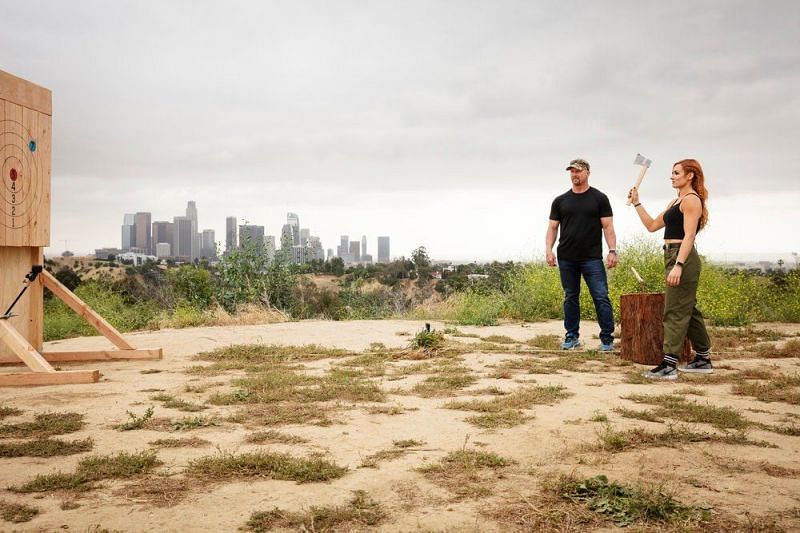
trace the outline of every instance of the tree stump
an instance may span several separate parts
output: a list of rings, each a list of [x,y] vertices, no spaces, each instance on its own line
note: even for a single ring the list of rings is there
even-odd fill
[[[663,360],[663,316],[665,297],[663,293],[636,293],[621,296],[620,302],[621,328],[621,358],[642,364],[657,365]],[[690,360],[691,346],[689,341],[685,338],[683,352],[680,356],[680,361],[685,362]]]

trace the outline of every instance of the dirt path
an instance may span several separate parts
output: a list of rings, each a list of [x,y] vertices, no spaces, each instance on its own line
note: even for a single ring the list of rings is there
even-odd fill
[[[255,511],[279,509],[301,512],[313,506],[344,505],[356,490],[365,490],[388,515],[377,527],[363,526],[363,530],[400,531],[510,531],[517,526],[493,519],[491,511],[515,501],[537,501],[542,479],[554,473],[572,473],[582,478],[603,474],[629,484],[663,481],[683,503],[713,507],[715,515],[743,521],[746,513],[788,529],[800,528],[800,439],[768,428],[800,426],[800,405],[777,401],[766,403],[746,395],[733,394],[731,381],[634,384],[629,372],[644,368],[616,366],[592,359],[573,369],[552,369],[531,374],[517,368],[501,376],[497,367],[511,361],[553,363],[559,359],[509,343],[462,348],[456,359],[462,370],[445,370],[470,374],[476,379],[463,389],[432,397],[411,392],[434,371],[402,374],[395,371],[423,361],[394,361],[387,367],[393,371],[368,378],[388,394],[385,402],[348,401],[332,413],[333,425],[292,424],[269,427],[229,419],[241,405],[210,405],[200,413],[180,412],[150,398],[159,392],[202,405],[215,393],[233,392],[232,377],[245,375],[241,370],[215,375],[186,374],[197,353],[238,344],[318,345],[360,352],[379,342],[388,349],[405,348],[424,322],[387,320],[347,322],[308,321],[254,326],[215,327],[138,333],[127,336],[139,347],[163,346],[164,361],[81,365],[101,369],[100,384],[0,389],[0,407],[21,409],[24,413],[0,419],[0,426],[31,420],[36,412],[68,412],[83,414],[86,425],[80,431],[56,437],[67,440],[93,438],[93,452],[61,457],[0,457],[0,500],[37,507],[40,513],[29,522],[14,524],[0,520],[0,531],[85,531],[98,525],[113,531],[237,531]],[[777,448],[708,442],[671,447],[637,447],[618,453],[590,450],[606,427],[619,432],[634,428],[663,432],[668,424],[627,418],[612,410],[618,407],[642,410],[649,406],[621,398],[630,395],[676,394],[689,401],[734,409],[752,423],[746,437],[769,443]],[[5,488],[22,484],[39,474],[72,471],[86,455],[148,450],[155,439],[192,437],[207,440],[211,446],[156,449],[162,464],[144,480],[179,480],[187,486],[152,496],[172,505],[159,505],[131,489],[142,485],[142,478],[100,481],[102,487],[78,494],[61,492],[16,494]],[[333,481],[298,484],[293,481],[239,479],[203,484],[183,474],[191,460],[221,452],[237,453],[269,449],[304,456],[317,452],[349,471]],[[444,408],[447,401],[504,397],[499,393],[546,385],[563,386],[570,397],[521,409],[528,419],[512,428],[482,429],[465,420],[476,412]],[[453,487],[415,469],[461,449],[492,452],[514,461],[512,465],[480,478],[488,493],[479,497],[456,497]],[[112,427],[127,420],[126,410],[140,414],[153,405],[156,418],[203,417],[218,424],[180,432],[150,429],[119,432]],[[522,343],[543,335],[562,335],[560,321],[532,324],[457,328],[463,334],[507,336]],[[718,362],[718,377],[766,367],[774,374],[796,375],[800,369],[797,357],[762,360],[747,356]],[[269,428],[308,440],[299,444],[250,444],[245,436]],[[393,442],[411,439],[421,442],[396,457],[378,460],[376,469],[361,466],[370,455],[397,448]],[[100,349],[108,346],[102,338],[81,338],[48,343],[52,349]],[[345,358],[331,356],[302,362],[309,375],[323,375]],[[597,325],[586,322],[583,329],[589,349],[596,344]],[[708,423],[689,423],[692,429],[710,434],[722,434]],[[448,337],[452,342],[477,343],[476,337]],[[396,414],[369,411],[375,408],[396,407]],[[800,333],[796,326],[782,328],[788,336]]]

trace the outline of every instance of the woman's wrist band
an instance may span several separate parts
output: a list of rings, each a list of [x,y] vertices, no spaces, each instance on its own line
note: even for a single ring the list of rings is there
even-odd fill
[[[641,205],[641,201],[640,203],[637,203],[633,205],[634,207],[635,208],[640,206]]]

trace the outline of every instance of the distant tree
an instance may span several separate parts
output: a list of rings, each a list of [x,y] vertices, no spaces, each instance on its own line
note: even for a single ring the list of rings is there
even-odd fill
[[[425,286],[431,278],[431,264],[425,246],[421,246],[412,251],[411,258],[417,278],[417,286]]]
[[[55,274],[56,279],[67,288],[71,291],[74,291],[80,285],[82,281],[80,277],[73,269],[68,266],[62,266]]]

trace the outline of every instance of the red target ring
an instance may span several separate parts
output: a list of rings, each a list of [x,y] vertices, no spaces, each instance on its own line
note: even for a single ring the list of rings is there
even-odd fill
[[[11,181],[16,181],[18,177],[18,174],[16,169],[15,168],[11,168],[10,171],[10,177]]]

